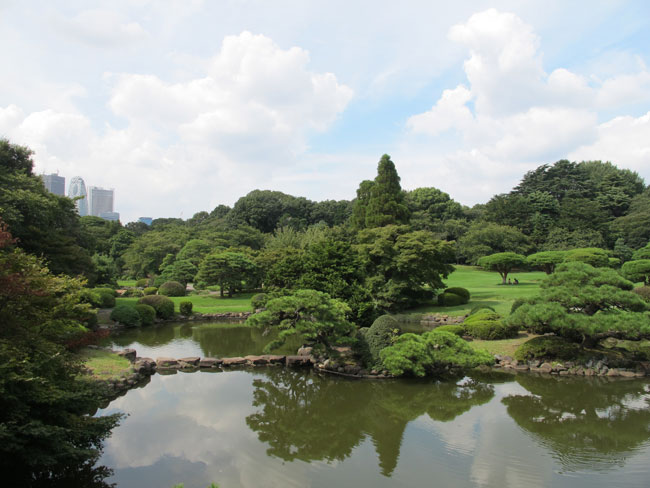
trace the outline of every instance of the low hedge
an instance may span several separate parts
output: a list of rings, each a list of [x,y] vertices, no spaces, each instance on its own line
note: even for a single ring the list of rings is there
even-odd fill
[[[550,335],[548,336],[541,336],[533,338],[524,343],[514,352],[514,358],[520,361],[526,361],[534,359],[559,359],[566,360],[575,359],[580,354],[581,348],[577,343],[570,342],[561,337]]]
[[[155,287],[151,286],[153,287],[148,287],[144,288],[143,293],[146,296],[154,295],[157,293],[158,289],[159,288]]]
[[[141,325],[141,320],[140,315],[136,309],[136,308],[130,305],[120,304],[115,307],[112,311],[110,315],[110,319],[114,321],[124,325],[128,327],[137,327]]]
[[[153,325],[156,315],[156,310],[152,306],[145,304],[138,303],[134,306],[136,310],[140,316],[141,321],[141,325],[146,326]]]
[[[143,304],[149,305],[154,308],[156,312],[156,316],[160,318],[165,319],[171,318],[174,314],[174,305],[173,301],[169,298],[163,295],[150,295],[142,297],[138,301],[138,303]]]
[[[122,295],[124,297],[139,297],[137,298],[144,296],[144,295],[143,291],[137,288],[128,288],[130,289],[126,289]]]
[[[478,305],[474,307],[473,307],[470,312],[469,315],[473,315],[477,313],[478,311],[483,310],[488,310],[494,312],[496,312],[494,308],[490,306],[486,305]]]

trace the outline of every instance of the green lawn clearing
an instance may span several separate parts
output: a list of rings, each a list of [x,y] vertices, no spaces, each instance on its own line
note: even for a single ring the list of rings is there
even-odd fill
[[[120,378],[134,372],[130,361],[116,354],[106,350],[96,349],[84,349],[81,354],[84,359],[85,365],[90,371],[92,376],[97,379],[106,380],[114,378]]]
[[[232,297],[221,297],[217,295],[190,295],[183,297],[170,297],[175,305],[175,311],[179,312],[179,303],[183,301],[191,301],[193,304],[193,311],[203,313],[247,312],[252,310],[250,300],[255,293],[243,293]],[[138,301],[137,297],[116,298],[116,304],[131,304],[135,305]]]
[[[118,280],[117,282],[119,287],[125,288],[130,287],[135,287],[137,282],[137,280],[133,279],[131,280]]]
[[[508,276],[512,279],[516,278],[520,281],[518,285],[501,285],[501,278],[498,273],[484,270],[474,266],[457,265],[455,270],[445,282],[448,287],[462,287],[470,290],[471,298],[468,304],[456,306],[439,306],[432,304],[411,309],[409,313],[442,313],[454,316],[466,314],[474,307],[480,305],[487,305],[493,307],[496,311],[504,316],[509,314],[512,303],[518,298],[525,298],[538,294],[540,282],[547,276],[544,272],[537,271],[529,272],[514,272]]]
[[[520,332],[516,338],[489,341],[485,340],[473,340],[468,343],[471,347],[477,350],[480,349],[485,350],[493,355],[497,354],[506,355],[513,357],[516,349],[522,344],[530,339],[537,337],[537,335],[524,332]]]

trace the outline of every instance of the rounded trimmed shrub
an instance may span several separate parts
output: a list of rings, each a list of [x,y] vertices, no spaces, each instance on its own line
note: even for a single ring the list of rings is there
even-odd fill
[[[449,324],[451,325],[445,325],[437,327],[434,330],[438,331],[449,332],[461,337],[466,334],[465,333],[465,328],[461,325]]]
[[[181,314],[187,316],[191,315],[192,314],[193,304],[191,301],[181,301],[179,305],[179,309]]]
[[[126,289],[122,295],[124,297],[139,297],[137,298],[144,296],[144,295],[143,291],[137,288],[128,288],[130,289]]]
[[[160,318],[165,319],[171,318],[174,314],[174,305],[173,301],[169,298],[163,295],[150,295],[142,297],[138,301],[138,303],[152,306],[156,312],[156,316]]]
[[[136,281],[136,287],[143,288],[147,287],[149,283],[149,279],[145,278],[144,278]]]
[[[371,326],[367,330],[364,335],[373,364],[377,365],[381,364],[380,355],[381,350],[391,345],[395,336],[399,333],[399,324],[394,318],[389,315],[382,315],[375,320]]]
[[[145,289],[144,287],[143,293],[145,296],[154,295],[157,293],[158,289],[157,287],[146,287]]]
[[[475,338],[485,340],[495,340],[516,337],[519,330],[518,326],[514,325],[508,325],[501,320],[501,316],[498,313],[485,309],[478,311],[474,314],[466,318],[463,325],[467,334]]]
[[[514,358],[520,361],[526,361],[534,359],[541,359],[545,358],[552,359],[561,359],[565,360],[574,359],[579,355],[581,348],[577,343],[570,342],[561,337],[551,335],[547,336],[541,336],[531,339],[524,343],[514,352]]]
[[[110,315],[110,319],[114,321],[124,325],[128,327],[137,327],[141,325],[141,319],[139,314],[135,307],[128,305],[124,304],[120,304],[115,307],[112,311]]]
[[[140,317],[142,326],[148,326],[153,325],[156,315],[156,310],[152,306],[145,304],[139,303],[135,305],[135,308],[138,313]]]
[[[459,295],[445,291],[442,294],[438,295],[438,305],[443,306],[455,306],[462,305],[467,303],[463,297]]]
[[[172,297],[181,297],[185,296],[186,287],[180,283],[176,281],[167,281],[161,285],[158,289],[158,294],[167,296]]]
[[[165,277],[161,276],[158,276],[153,279],[153,281],[152,286],[159,287],[163,284],[168,281]]]
[[[470,316],[475,314],[479,311],[484,310],[488,310],[494,312],[495,312],[495,309],[493,307],[485,305],[478,305],[474,307],[471,310],[469,314]]]
[[[108,288],[95,288],[90,290],[99,297],[99,308],[114,308],[116,303],[115,298],[116,294],[115,290]]]
[[[445,293],[452,293],[460,296],[464,299],[464,303],[468,303],[470,300],[470,292],[466,288],[458,287],[452,287],[444,290]]]
[[[258,293],[251,298],[251,305],[253,310],[264,308],[268,299],[268,297],[266,293]]]

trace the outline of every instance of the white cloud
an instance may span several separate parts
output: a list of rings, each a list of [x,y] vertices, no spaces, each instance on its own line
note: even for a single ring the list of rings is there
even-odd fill
[[[88,119],[79,113],[48,110],[26,114],[18,106],[12,105],[0,110],[0,127],[14,141],[29,145],[35,152],[37,171],[48,172],[58,170],[69,177],[81,174],[87,183],[116,188],[116,211],[125,212],[123,220],[128,221],[143,215],[189,217],[194,211],[209,209],[219,203],[230,203],[255,187],[267,186],[272,173],[294,165],[297,157],[305,152],[311,134],[328,128],[345,108],[352,97],[352,90],[339,82],[333,73],[319,73],[309,70],[309,52],[297,47],[282,49],[267,37],[244,32],[240,35],[227,37],[203,77],[180,82],[167,82],[154,75],[130,74],[106,75],[105,80],[112,86],[108,107],[112,113],[126,121],[125,128],[106,126],[102,132],[93,129]]]
[[[110,47],[122,45],[147,38],[149,33],[137,22],[130,20],[125,16],[113,10],[103,9],[90,9],[81,12],[72,18],[60,18],[59,23],[63,30],[74,38],[93,45]]]
[[[627,116],[616,117],[612,120],[597,126],[597,140],[592,144],[584,145],[576,149],[569,154],[569,158],[577,160],[597,160],[610,161],[615,164],[640,172],[647,172],[650,165],[650,111],[644,115],[638,118]]]
[[[643,63],[638,63],[636,73],[615,75],[602,81],[594,78],[590,79],[564,68],[557,68],[548,75],[543,70],[539,39],[531,27],[514,14],[490,9],[471,16],[467,22],[450,28],[449,38],[467,47],[470,53],[463,66],[470,87],[462,85],[443,91],[439,99],[429,111],[411,116],[406,125],[408,129],[402,150],[403,156],[422,161],[428,159],[433,166],[435,174],[447,173],[446,183],[451,195],[469,203],[484,201],[496,192],[507,191],[519,180],[524,172],[540,164],[550,163],[564,157],[608,159],[624,167],[641,168],[647,159],[648,118],[617,118],[608,123],[599,125],[599,110],[615,110],[628,105],[650,101],[650,74]],[[455,147],[439,149],[440,133],[451,128],[457,129],[459,136]],[[469,182],[471,196],[462,195]],[[468,172],[454,173],[458,168],[463,168]]]

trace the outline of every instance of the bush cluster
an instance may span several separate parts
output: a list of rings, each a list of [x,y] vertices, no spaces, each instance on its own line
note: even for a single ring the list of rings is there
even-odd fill
[[[136,287],[143,288],[147,287],[149,284],[149,279],[145,278],[141,278],[143,279],[138,279],[136,282]]]
[[[437,327],[434,330],[441,332],[448,332],[456,335],[460,337],[461,337],[466,334],[465,333],[465,328],[461,325],[449,324],[451,325],[445,325]]]
[[[193,304],[191,301],[181,301],[179,305],[179,310],[182,315],[187,316],[191,315],[192,314]]]
[[[154,295],[157,293],[158,289],[159,288],[155,287],[151,286],[153,287],[148,287],[144,288],[143,293],[146,296]]]
[[[143,297],[138,300],[138,303],[143,304],[149,305],[154,308],[156,312],[156,316],[160,318],[165,319],[171,318],[174,314],[174,305],[173,301],[169,298],[165,296],[161,295],[149,295]]]
[[[466,288],[458,287],[452,287],[444,290],[444,293],[451,293],[460,296],[464,299],[464,303],[468,303],[470,300],[470,292]]]
[[[268,297],[266,293],[258,293],[251,298],[251,305],[253,310],[257,310],[265,307],[267,300],[268,302]]]
[[[501,320],[501,316],[497,313],[489,310],[481,310],[466,318],[463,325],[467,334],[475,338],[485,340],[496,340],[516,337],[518,333],[518,327],[513,325],[508,325]]]
[[[167,296],[172,297],[180,297],[185,296],[186,287],[180,283],[176,281],[167,281],[161,285],[158,289],[158,294]]]
[[[478,305],[474,307],[473,307],[470,312],[469,315],[473,315],[479,311],[484,310],[488,310],[494,312],[496,312],[494,308],[490,306],[486,305]]]
[[[533,338],[524,343],[514,352],[514,358],[520,361],[526,361],[534,359],[575,359],[580,353],[580,346],[561,337],[550,335]]]
[[[397,321],[389,315],[382,315],[375,320],[370,328],[363,328],[359,330],[359,334],[367,346],[367,351],[369,355],[369,366],[381,366],[380,353],[382,349],[391,345],[399,331],[399,326]]]
[[[146,326],[153,325],[156,315],[156,310],[152,306],[145,304],[138,303],[134,306],[139,315],[141,320],[141,325]]]
[[[113,308],[115,305],[115,297],[116,293],[114,290],[106,288],[97,288],[93,289],[83,289],[80,296],[82,302],[87,303],[96,308]]]
[[[139,297],[137,298],[144,296],[144,295],[143,291],[137,288],[127,288],[122,295],[124,297]]]
[[[115,307],[112,311],[110,315],[110,319],[124,325],[128,327],[137,327],[141,325],[141,319],[139,314],[135,307],[128,305],[124,304],[120,304]]]

